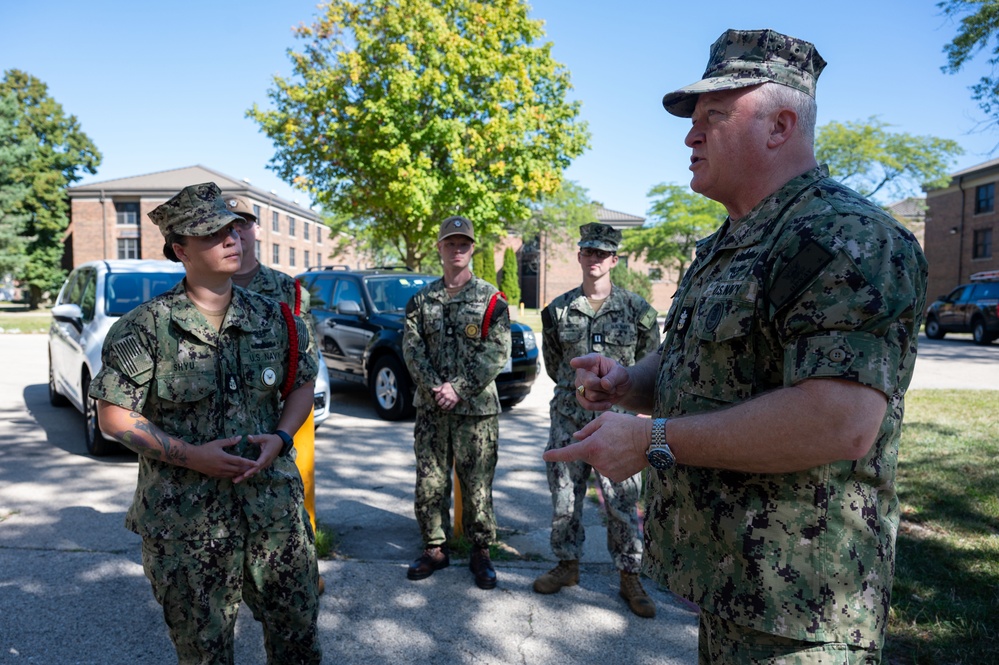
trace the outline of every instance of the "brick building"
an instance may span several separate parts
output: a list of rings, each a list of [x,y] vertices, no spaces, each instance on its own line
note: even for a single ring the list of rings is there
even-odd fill
[[[354,252],[351,242],[336,242],[315,212],[271,193],[203,166],[189,167],[71,187],[67,191],[70,202],[70,225],[67,231],[63,267],[69,269],[90,260],[122,258],[162,259],[163,237],[146,214],[188,185],[214,181],[224,192],[247,197],[255,207],[260,225],[257,255],[263,264],[293,275],[312,269],[335,264],[358,268],[371,267],[371,260]],[[552,245],[540,239],[526,245],[521,238],[510,236],[496,245],[494,258],[497,269],[501,269],[505,247],[513,247],[518,256],[524,302],[527,307],[540,307],[581,282],[580,268],[576,259],[577,239]],[[622,260],[628,267],[653,277],[653,306],[663,315],[668,308],[676,285],[644,262],[623,256]],[[645,218],[597,207],[597,220],[623,230],[640,226]]]
[[[924,246],[929,268],[927,299],[931,301],[938,296],[947,293],[957,285],[968,282],[971,274],[984,271],[999,270],[999,260],[994,247],[995,232],[999,224],[996,205],[996,184],[999,179],[999,158],[953,173],[948,187],[928,191]]]
[[[245,196],[251,201],[257,214],[260,226],[257,254],[261,263],[292,275],[330,263],[328,256],[332,247],[327,228],[314,211],[249,184],[200,165],[72,187],[67,190],[70,203],[70,223],[65,244],[64,265],[67,269],[91,260],[125,258],[163,259],[163,238],[157,227],[149,220],[147,213],[170,198],[186,186],[206,182],[215,182],[224,193]]]

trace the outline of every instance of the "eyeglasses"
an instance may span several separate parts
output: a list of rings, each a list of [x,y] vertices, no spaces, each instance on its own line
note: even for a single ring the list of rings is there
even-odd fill
[[[617,252],[613,252],[591,248],[583,248],[581,251],[582,255],[589,258],[595,257],[602,261],[611,256],[615,256]]]
[[[233,222],[233,224],[237,229],[242,230],[248,230],[256,224],[256,221],[240,217],[240,219]]]

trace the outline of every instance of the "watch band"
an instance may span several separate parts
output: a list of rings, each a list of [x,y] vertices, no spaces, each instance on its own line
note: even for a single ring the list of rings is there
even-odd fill
[[[282,430],[277,430],[273,433],[278,436],[283,441],[283,447],[278,455],[283,457],[286,456],[290,453],[294,446],[294,440],[288,433]]]
[[[646,453],[647,460],[652,467],[660,471],[667,471],[673,468],[676,464],[676,460],[666,440],[665,428],[668,421],[666,418],[657,418],[652,420],[652,426],[651,443]]]

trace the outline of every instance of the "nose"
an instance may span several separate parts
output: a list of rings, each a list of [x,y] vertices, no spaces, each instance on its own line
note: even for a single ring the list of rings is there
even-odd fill
[[[696,123],[694,123],[688,132],[685,137],[684,142],[687,147],[693,148],[703,142],[703,132],[698,127]]]

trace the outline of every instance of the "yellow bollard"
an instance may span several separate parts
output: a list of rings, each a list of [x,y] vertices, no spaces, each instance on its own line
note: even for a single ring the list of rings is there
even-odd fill
[[[460,538],[463,534],[462,511],[462,497],[457,472],[455,468],[453,484],[454,502],[454,518],[453,533],[455,539]]]
[[[309,415],[303,424],[294,436],[296,455],[295,461],[303,481],[305,493],[305,505],[309,515],[314,533],[316,529],[315,508],[315,435],[314,412],[310,411]]]

